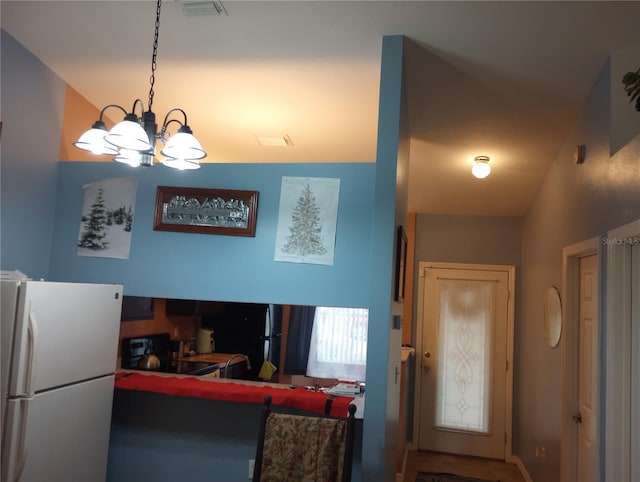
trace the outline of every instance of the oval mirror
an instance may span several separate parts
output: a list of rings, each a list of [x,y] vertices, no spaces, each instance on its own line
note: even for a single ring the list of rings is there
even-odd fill
[[[552,348],[558,346],[562,331],[562,309],[560,295],[556,287],[551,286],[546,289],[544,328],[546,342]]]

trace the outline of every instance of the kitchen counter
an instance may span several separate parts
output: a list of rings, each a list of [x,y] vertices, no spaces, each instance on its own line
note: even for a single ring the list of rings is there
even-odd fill
[[[290,389],[287,385],[239,380],[207,379],[185,375],[153,374],[132,371],[118,373],[114,397],[111,434],[109,441],[109,462],[106,482],[137,482],[144,480],[163,482],[211,480],[229,482],[243,482],[248,480],[247,473],[250,460],[255,459],[259,428],[263,407],[261,388],[268,389],[293,396],[290,400],[301,399],[306,390],[302,388]],[[221,393],[241,385],[256,391],[252,400],[241,401],[205,398],[215,393]],[[360,481],[363,420],[356,420],[353,482]],[[200,388],[200,393],[179,395],[180,383],[190,381]],[[273,407],[281,412],[297,414],[310,413],[292,406]],[[364,397],[356,397],[356,406],[364,402]],[[318,397],[327,397],[323,393],[307,392]]]
[[[364,410],[364,395],[353,397],[332,396],[322,391],[308,390],[303,387],[292,387],[281,384],[232,379],[225,379],[161,373],[154,373],[135,371],[121,371],[116,374],[115,389],[130,390],[157,393],[180,397],[190,397],[241,403],[255,403],[262,404],[265,395],[271,395],[274,406],[285,406],[311,412],[323,414],[327,413],[333,416],[346,417],[348,405],[353,402],[356,407],[356,418],[363,418]]]

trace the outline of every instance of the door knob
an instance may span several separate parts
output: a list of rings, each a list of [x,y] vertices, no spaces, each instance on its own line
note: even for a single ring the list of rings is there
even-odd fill
[[[582,417],[580,412],[578,412],[578,413],[572,416],[573,421],[576,423],[582,423]]]
[[[430,371],[430,367],[425,363],[423,363],[423,368],[425,372],[429,372]],[[425,351],[424,354],[424,358],[427,359],[431,357],[431,353],[429,351]]]

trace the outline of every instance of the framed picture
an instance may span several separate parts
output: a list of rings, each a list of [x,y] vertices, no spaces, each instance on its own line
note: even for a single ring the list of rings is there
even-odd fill
[[[258,191],[253,191],[157,186],[157,191],[154,224],[154,230],[255,237],[258,200]]]
[[[395,301],[400,302],[404,302],[405,280],[407,249],[407,238],[402,226],[399,226],[397,232],[396,260]]]

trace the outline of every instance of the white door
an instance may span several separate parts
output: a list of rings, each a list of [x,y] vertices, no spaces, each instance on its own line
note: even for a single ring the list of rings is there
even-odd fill
[[[419,430],[419,449],[505,459],[507,345],[508,323],[509,272],[477,269],[427,268],[423,286],[421,314],[422,318],[422,339]]]
[[[2,481],[23,482],[104,482],[106,478],[114,384],[114,375],[104,377],[40,393],[31,398],[9,400],[7,408],[7,417],[2,452]]]
[[[578,436],[577,479],[582,482],[594,482],[597,478],[597,428],[598,366],[598,259],[596,255],[580,258],[580,300],[579,323],[579,356],[578,379],[578,413],[573,417],[578,425]]]

